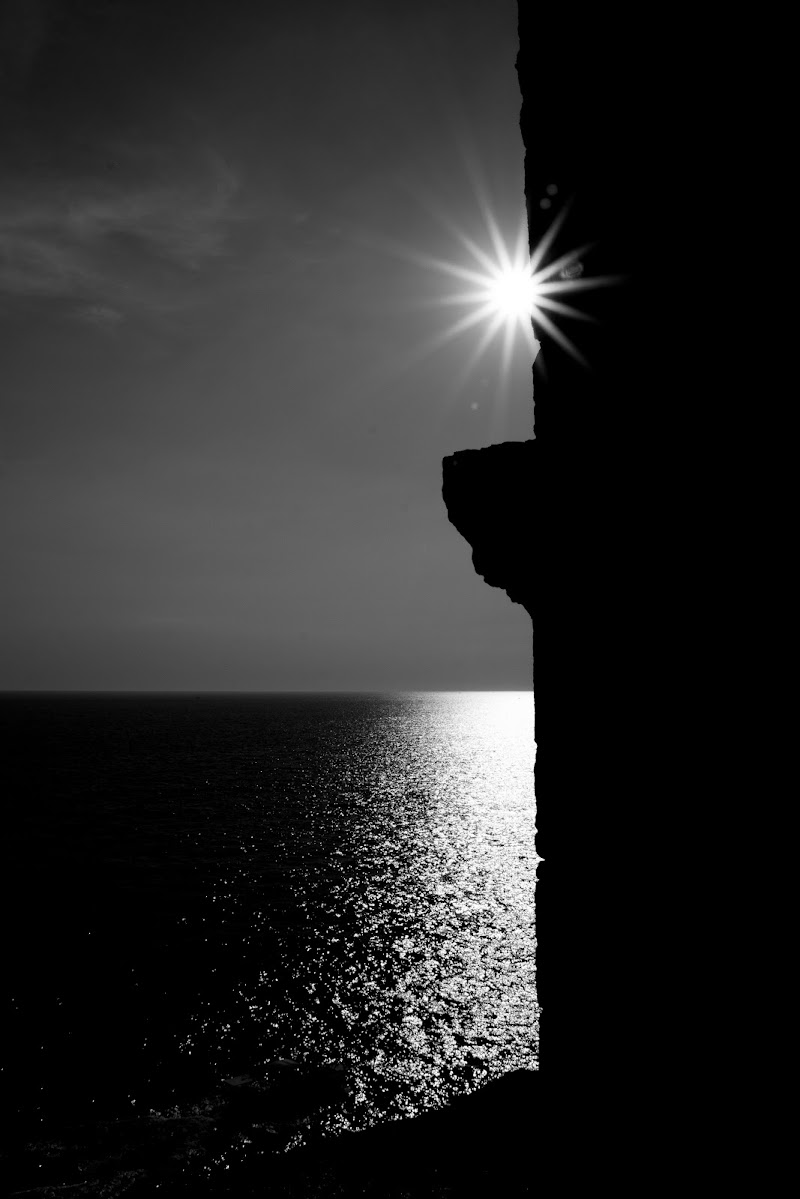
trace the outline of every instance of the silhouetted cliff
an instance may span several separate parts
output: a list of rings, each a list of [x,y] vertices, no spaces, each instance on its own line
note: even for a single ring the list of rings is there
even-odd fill
[[[534,563],[535,519],[532,484],[537,448],[534,440],[523,442],[508,442],[476,450],[463,450],[443,459],[443,497],[450,521],[472,547],[474,568],[487,584],[505,590],[511,600],[522,605],[533,618],[534,608]]]
[[[519,7],[521,114],[530,245],[535,248],[558,211],[567,215],[544,263],[581,246],[585,277],[615,275],[619,284],[567,297],[589,320],[559,321],[588,364],[583,366],[537,325],[541,347],[533,369],[534,441],[455,452],[443,461],[443,495],[450,521],[472,547],[475,570],[492,586],[501,587],[533,616],[536,712],[537,894],[537,997],[541,1006],[539,1083],[541,1104],[529,1109],[531,1177],[571,1168],[551,1194],[583,1189],[602,1176],[621,1194],[637,1194],[636,1156],[662,1164],[684,1137],[661,1070],[664,1031],[675,1017],[662,1006],[663,945],[669,942],[664,834],[655,824],[668,807],[658,775],[672,748],[656,741],[659,717],[653,694],[663,676],[665,612],[653,608],[668,572],[661,508],[680,483],[675,435],[664,417],[698,382],[673,383],[685,344],[683,329],[664,344],[668,308],[677,313],[675,227],[685,228],[692,211],[693,178],[678,159],[677,116],[681,84],[665,81],[666,45],[647,15],[633,37],[627,11],[580,12],[547,2]]]

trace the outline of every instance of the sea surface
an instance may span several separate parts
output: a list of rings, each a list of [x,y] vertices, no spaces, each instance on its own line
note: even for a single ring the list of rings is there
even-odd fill
[[[4,959],[2,1068],[5,1134],[14,1152],[27,1147],[15,1181],[21,1190],[32,1168],[62,1186],[80,1165],[70,1148],[124,1127],[137,1136],[159,1123],[181,1128],[182,1157],[171,1140],[172,1167],[210,1177],[248,1154],[290,1149],[313,1140],[438,1108],[511,1070],[537,1068],[538,1014],[535,985],[535,839],[533,697],[530,692],[364,694],[33,694],[0,696],[4,752]]]

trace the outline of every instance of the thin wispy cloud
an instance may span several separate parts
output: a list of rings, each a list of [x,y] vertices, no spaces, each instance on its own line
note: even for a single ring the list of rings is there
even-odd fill
[[[6,225],[0,213],[0,292],[29,296],[66,296],[78,294],[85,288],[101,282],[87,257],[56,229],[37,227],[33,220],[24,222],[11,220]]]
[[[97,304],[89,304],[77,309],[74,315],[81,320],[102,328],[114,328],[124,321],[124,316],[122,312],[107,305]]]
[[[156,186],[126,194],[86,195],[70,203],[63,214],[64,233],[79,242],[90,245],[115,234],[132,235],[151,251],[182,266],[196,269],[223,251],[232,215],[229,208],[238,186],[236,177],[225,163],[215,158],[211,165],[210,180],[194,186]]]
[[[183,274],[196,273],[224,255],[231,230],[242,214],[234,206],[240,183],[230,166],[216,155],[207,155],[200,170],[179,180],[111,181],[107,179],[76,179],[55,189],[46,181],[19,181],[9,198],[0,202],[0,293],[10,297],[47,297],[78,300],[88,312],[118,311],[126,306],[174,306]]]

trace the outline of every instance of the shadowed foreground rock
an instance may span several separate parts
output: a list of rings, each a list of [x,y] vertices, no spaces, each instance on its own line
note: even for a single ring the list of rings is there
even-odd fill
[[[530,1160],[542,1137],[538,1073],[525,1070],[512,1072],[442,1109],[332,1139],[310,1133],[305,1116],[320,1107],[335,1106],[346,1080],[340,1070],[305,1072],[287,1068],[269,1082],[247,1075],[228,1080],[219,1091],[182,1111],[44,1130],[14,1152],[3,1154],[4,1194],[52,1199],[65,1194],[81,1199],[140,1199],[155,1194],[165,1199],[231,1196],[247,1199],[265,1196],[326,1199],[348,1195],[414,1199],[529,1195]]]
[[[443,497],[450,521],[472,547],[474,568],[488,585],[504,589],[512,601],[521,604],[533,618],[533,548],[535,541],[535,525],[533,507],[533,476],[537,443],[532,440],[524,442],[508,442],[479,449],[459,451],[443,460]]]
[[[491,1082],[472,1094],[456,1099],[448,1107],[408,1120],[393,1122],[295,1153],[287,1195],[323,1195],[420,1196],[521,1196],[531,1193],[531,1164],[536,1146],[543,1136],[539,1107],[540,1081],[537,1072],[519,1069]]]

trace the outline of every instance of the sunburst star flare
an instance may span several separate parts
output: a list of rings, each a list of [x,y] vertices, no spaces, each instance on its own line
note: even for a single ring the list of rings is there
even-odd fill
[[[515,238],[509,242],[504,238],[493,214],[487,208],[484,213],[491,250],[487,250],[449,221],[450,229],[470,257],[464,262],[448,261],[417,253],[408,255],[414,262],[464,285],[460,288],[429,301],[435,307],[452,307],[468,309],[428,343],[430,349],[436,349],[480,325],[485,327],[470,355],[469,370],[473,369],[498,334],[503,338],[502,374],[507,375],[516,341],[521,336],[535,358],[539,347],[536,332],[544,332],[574,358],[585,364],[585,360],[577,348],[556,323],[555,317],[588,321],[592,317],[564,302],[559,297],[616,282],[611,276],[583,277],[582,258],[591,247],[583,246],[559,255],[547,264],[543,264],[566,216],[566,207],[557,215],[533,251],[529,251],[527,223],[524,219],[519,222]]]

